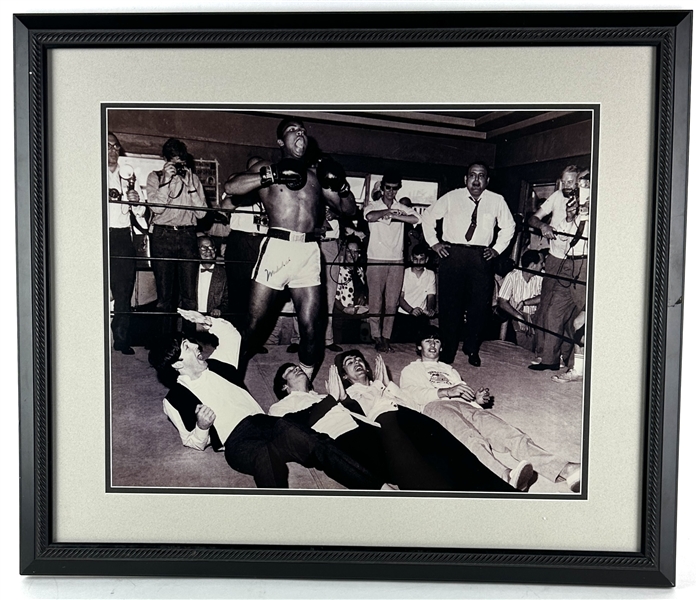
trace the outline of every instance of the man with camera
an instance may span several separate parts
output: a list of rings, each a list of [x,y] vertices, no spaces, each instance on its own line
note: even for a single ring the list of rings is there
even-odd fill
[[[114,313],[111,324],[114,350],[127,355],[134,354],[129,335],[130,322],[129,315],[136,276],[135,265],[136,250],[134,246],[131,224],[131,213],[142,217],[145,207],[130,204],[126,202],[140,202],[141,198],[135,186],[135,174],[131,166],[124,165],[121,170],[118,161],[122,148],[118,139],[113,133],[109,132],[107,147],[107,165],[109,233],[110,273],[110,289],[114,304]]]
[[[329,157],[322,157],[315,168],[308,168],[306,157],[309,140],[303,121],[295,118],[284,118],[279,125],[276,134],[282,157],[278,163],[262,160],[251,166],[246,172],[232,175],[225,184],[225,190],[234,204],[235,199],[256,190],[269,217],[269,230],[260,247],[258,259],[253,269],[248,322],[246,334],[247,356],[256,351],[263,343],[268,314],[282,289],[289,288],[298,320],[300,335],[299,359],[301,368],[311,380],[316,362],[320,359],[325,331],[324,319],[320,318],[323,295],[321,287],[321,260],[318,242],[321,237],[325,214],[324,203],[338,214],[353,215],[356,210],[355,200],[342,167]]]
[[[572,345],[568,341],[563,349],[563,336],[573,338],[572,322],[585,308],[586,294],[587,251],[588,241],[584,233],[587,220],[587,202],[583,203],[586,210],[581,213],[579,182],[580,169],[574,165],[568,165],[561,174],[561,188],[553,193],[528,220],[528,225],[539,229],[543,237],[549,240],[550,250],[545,262],[545,274],[565,278],[545,277],[542,284],[538,323],[547,331],[540,331],[542,350],[540,363],[529,365],[532,370],[559,370],[562,353],[568,358],[572,356]],[[550,217],[548,224],[541,219]]]
[[[198,219],[205,217],[206,211],[194,209],[207,207],[203,187],[197,175],[192,172],[193,158],[189,155],[186,145],[178,139],[170,138],[163,146],[162,153],[166,162],[161,171],[154,171],[149,174],[146,187],[147,201],[153,216],[150,226],[150,248],[157,293],[157,308],[162,312],[173,313],[177,307],[194,311],[197,307],[197,279],[199,256],[195,227]],[[170,334],[174,319],[165,317],[162,334]],[[179,283],[179,302],[174,296],[175,281]],[[176,260],[156,260],[160,258]]]

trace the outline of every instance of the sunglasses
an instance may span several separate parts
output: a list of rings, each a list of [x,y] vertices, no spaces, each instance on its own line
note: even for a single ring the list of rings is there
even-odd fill
[[[393,185],[385,184],[384,187],[385,190],[391,190],[395,191],[400,189],[401,186],[399,185]]]

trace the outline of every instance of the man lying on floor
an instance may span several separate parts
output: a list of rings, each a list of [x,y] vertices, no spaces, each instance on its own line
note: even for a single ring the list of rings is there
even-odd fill
[[[199,344],[180,335],[149,353],[150,364],[157,369],[162,381],[171,381],[170,389],[163,401],[164,412],[177,429],[184,445],[201,451],[210,445],[216,451],[224,450],[226,460],[232,469],[253,476],[258,488],[288,488],[288,462],[296,462],[306,467],[319,469],[345,487],[353,489],[379,489],[385,483],[337,447],[329,437],[290,420],[266,415],[251,395],[241,387],[237,370],[240,352],[241,336],[232,324],[222,319],[205,316],[195,311],[178,309],[183,318],[202,327],[218,338],[219,344],[208,360],[203,360]]]
[[[421,358],[409,364],[401,372],[400,387],[410,400],[410,406],[430,417],[442,425],[471,451],[479,460],[500,477],[521,491],[526,490],[536,472],[552,482],[565,480],[571,492],[580,492],[580,465],[551,453],[537,445],[528,435],[483,407],[489,401],[489,390],[484,388],[476,392],[464,382],[457,371],[450,365],[439,361],[441,350],[440,330],[436,327],[428,326],[418,334],[417,351]],[[495,457],[492,451],[509,454],[520,463],[511,471]]]
[[[412,403],[395,384],[390,381],[385,364],[379,353],[375,360],[375,376],[360,350],[350,350],[335,356],[335,365],[330,368],[329,387],[337,388],[336,397],[354,412],[363,415],[381,426],[382,444],[390,464],[393,482],[398,476],[400,489],[494,492],[512,492],[516,489],[492,473],[463,445],[441,425],[432,419],[408,407]]]

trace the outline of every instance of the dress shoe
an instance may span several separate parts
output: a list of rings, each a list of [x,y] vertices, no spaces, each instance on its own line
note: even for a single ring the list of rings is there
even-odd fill
[[[532,464],[528,461],[523,460],[519,462],[517,466],[509,473],[509,484],[517,490],[524,492],[528,490],[534,476],[535,472]]]
[[[342,352],[343,348],[337,344],[336,343],[332,343],[332,344],[326,346],[326,349],[333,352]]]
[[[480,367],[481,365],[481,360],[479,355],[477,351],[472,353],[468,354],[468,360],[469,364],[475,367]]]
[[[134,355],[135,353],[134,349],[131,347],[125,344],[120,344],[118,345],[114,345],[114,350],[119,351],[123,354],[126,355]]]
[[[295,343],[291,343],[287,348],[286,351],[289,353],[297,353],[299,350],[299,344]]]
[[[528,365],[528,368],[535,371],[542,371],[546,370],[557,371],[560,369],[559,363],[551,364],[540,363],[538,364],[534,364]]]
[[[570,491],[574,493],[579,493],[581,488],[581,481],[580,483],[581,475],[581,471],[579,466],[566,480],[566,483]]]
[[[261,346],[256,352],[256,354],[268,354],[268,352],[269,352],[267,348],[263,346]]]

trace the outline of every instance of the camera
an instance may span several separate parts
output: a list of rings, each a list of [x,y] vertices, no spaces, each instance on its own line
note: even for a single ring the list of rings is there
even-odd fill
[[[118,189],[114,188],[109,188],[109,198],[112,200],[121,200],[121,199],[123,195]]]
[[[568,199],[569,200],[577,200],[579,197],[579,191],[577,187],[573,187],[575,188],[565,188],[561,190],[564,197]]]
[[[181,176],[179,177],[185,178],[188,170],[185,164],[183,163],[175,163],[176,173],[176,175]]]
[[[258,230],[261,227],[269,227],[269,222],[268,215],[264,214],[255,214],[253,217],[253,222],[257,227]]]

